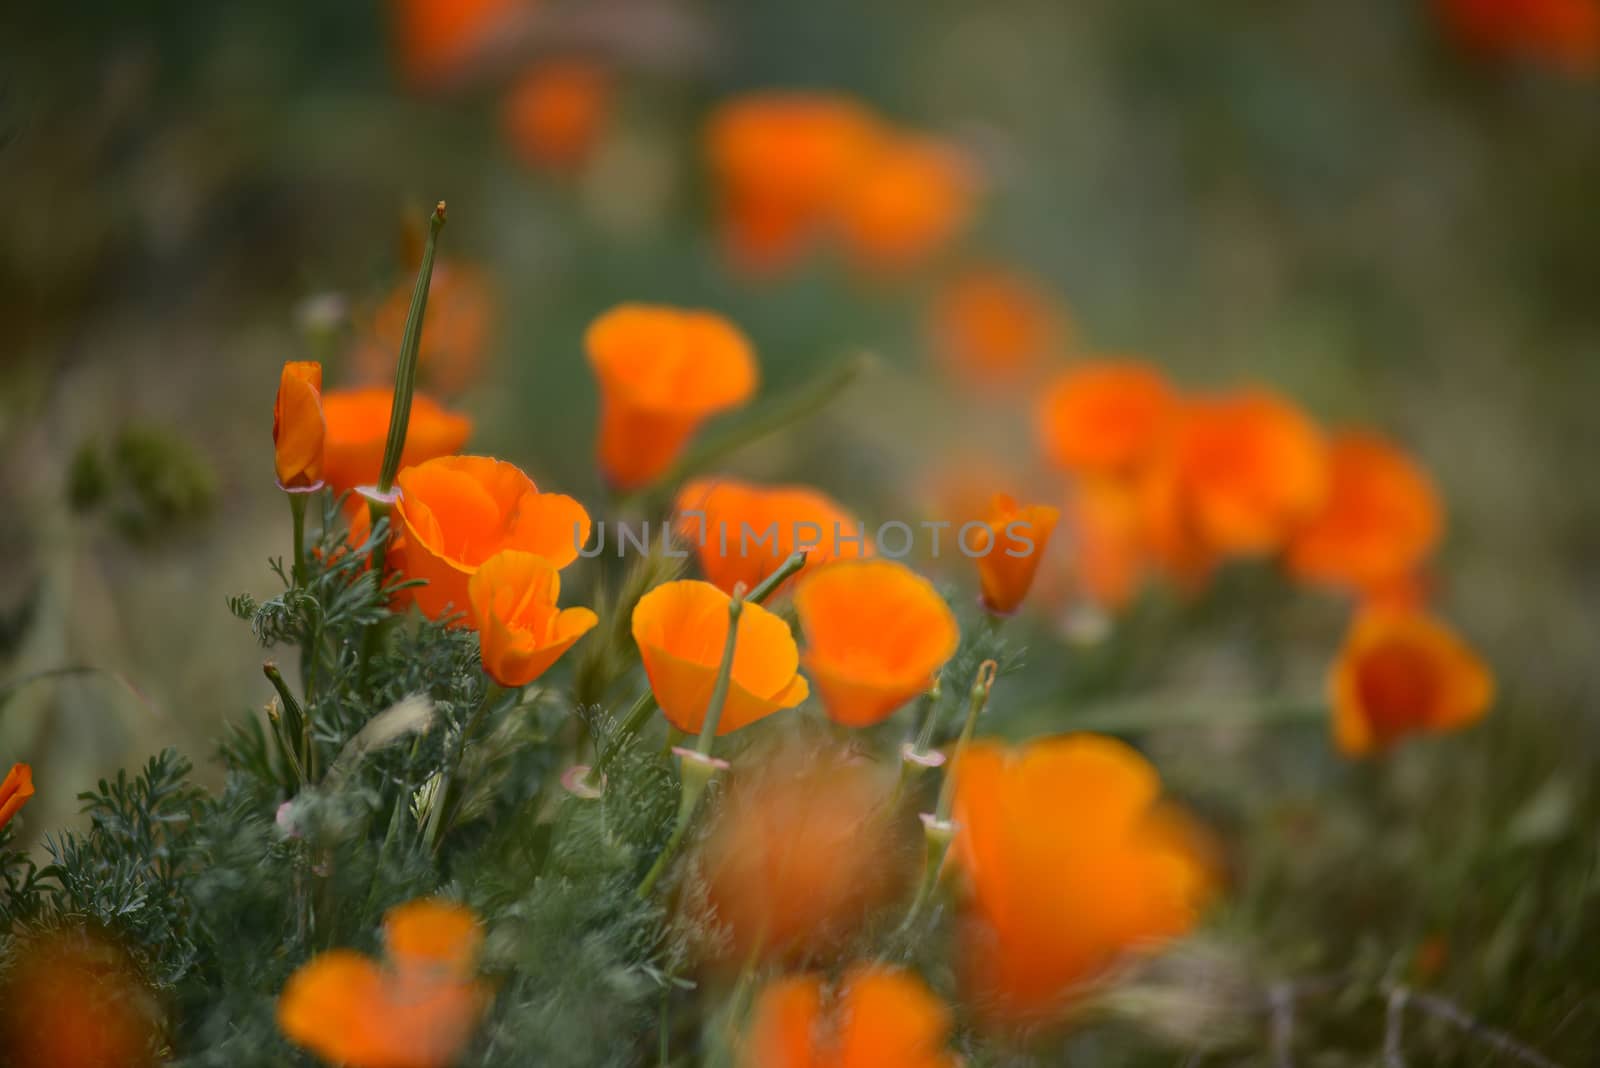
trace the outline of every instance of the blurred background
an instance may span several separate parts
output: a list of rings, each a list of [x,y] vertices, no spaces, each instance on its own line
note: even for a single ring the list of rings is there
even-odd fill
[[[928,328],[942,286],[975,263],[1026,273],[1058,307],[1071,353],[1137,353],[1197,390],[1259,380],[1284,390],[1326,425],[1377,425],[1434,471],[1452,516],[1438,571],[1440,601],[1495,665],[1505,700],[1480,732],[1399,762],[1382,789],[1427,809],[1402,842],[1373,838],[1383,814],[1364,810],[1320,831],[1306,823],[1314,798],[1373,794],[1373,780],[1337,765],[1320,724],[1258,743],[1231,733],[1150,743],[1171,779],[1230,822],[1262,813],[1219,796],[1270,794],[1270,845],[1308,856],[1272,892],[1393,848],[1402,872],[1448,871],[1451,879],[1402,906],[1374,885],[1339,906],[1417,937],[1459,922],[1479,950],[1515,918],[1513,947],[1579,936],[1551,923],[1548,897],[1521,901],[1523,874],[1493,892],[1472,873],[1504,856],[1477,848],[1523,818],[1538,855],[1590,871],[1600,618],[1600,209],[1600,45],[1590,0],[1566,0],[1564,30],[1520,35],[1494,19],[1542,5],[1481,0],[881,1],[682,0],[136,4],[8,4],[0,20],[0,762],[34,760],[38,778],[84,784],[169,743],[205,762],[221,723],[266,701],[259,649],[224,597],[274,589],[264,561],[287,551],[288,513],[273,480],[269,432],[279,366],[285,359],[324,359],[330,386],[362,381],[364,350],[384,347],[384,303],[411,285],[421,221],[439,198],[451,205],[441,253],[467,289],[464,332],[482,329],[481,368],[438,391],[477,422],[470,448],[517,461],[540,483],[607,509],[592,457],[597,396],[581,347],[585,325],[617,301],[644,300],[717,308],[748,331],[763,367],[762,398],[782,398],[858,350],[877,355],[871,371],[813,421],[737,454],[727,468],[756,478],[815,482],[870,522],[914,518],[928,481],[972,458],[1032,471],[1031,393],[993,395],[949,381]],[[826,248],[771,273],[742,268],[720,240],[704,130],[716,106],[742,92],[775,87],[847,92],[889,122],[939,138],[970,160],[976,191],[960,231],[905,271],[863,273]],[[1197,681],[1224,695],[1268,685],[1231,632],[1133,658],[1124,691],[1157,695]],[[1287,644],[1271,685],[1315,698],[1343,618],[1313,604],[1271,617]],[[1071,655],[1038,621],[1030,695],[1052,693]],[[25,820],[30,837],[71,817],[75,801],[41,789]],[[1551,892],[1592,915],[1594,879]],[[578,72],[542,97],[525,80],[553,68]]]

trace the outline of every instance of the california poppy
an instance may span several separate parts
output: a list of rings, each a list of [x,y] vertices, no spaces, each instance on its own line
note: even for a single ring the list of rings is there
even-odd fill
[[[291,361],[284,364],[274,409],[273,437],[278,484],[286,490],[303,490],[317,487],[323,482],[325,425],[321,400],[322,368],[320,363],[307,361]]]
[[[396,41],[401,68],[408,81],[416,88],[430,88],[449,81],[466,69],[472,60],[513,27],[517,15],[529,6],[527,0],[393,0]]]
[[[979,187],[976,165],[957,148],[935,138],[899,133],[881,140],[844,188],[838,210],[838,225],[846,250],[857,265],[873,273],[899,272],[925,261],[965,229],[975,213]]]
[[[1016,385],[1066,348],[1069,331],[1066,316],[1055,300],[1033,278],[1002,268],[972,268],[950,281],[939,291],[932,310],[930,331],[935,351],[961,381],[986,386]]]
[[[336,494],[375,483],[380,476],[393,400],[393,389],[379,387],[329,391],[321,399],[327,426],[324,475]],[[447,410],[423,393],[414,393],[400,466],[404,467],[458,452],[472,432],[473,424],[471,418]]]
[[[480,268],[457,260],[439,259],[433,269],[418,350],[418,383],[448,397],[461,391],[479,378],[499,317],[498,301],[488,275]],[[380,382],[392,382],[414,291],[414,279],[397,283],[377,309],[371,321],[370,338],[356,350],[356,361],[365,379]]]
[[[750,271],[773,271],[789,265],[819,238],[830,221],[843,188],[878,142],[879,124],[866,108],[837,93],[780,92],[748,93],[719,106],[707,127],[707,150],[718,191],[725,243],[736,263]]]
[[[881,965],[861,964],[850,969],[835,988],[815,973],[790,976],[769,983],[756,998],[740,1048],[740,1064],[745,1068],[956,1068],[961,1060],[946,1049],[951,1023],[949,1010],[910,972]]]
[[[670,724],[692,734],[700,730],[711,700],[728,633],[730,596],[708,582],[681,580],[660,584],[639,599],[632,614],[632,629],[654,696]],[[729,733],[773,713],[800,704],[810,693],[806,679],[797,674],[799,655],[787,622],[758,605],[747,602],[741,610],[730,683],[717,734]]]
[[[1349,755],[1363,755],[1387,748],[1407,735],[1422,732],[1442,732],[1466,727],[1483,717],[1494,699],[1494,677],[1479,655],[1450,628],[1423,613],[1372,609],[1357,616],[1328,680],[1335,742]]]
[[[968,548],[973,553],[981,581],[983,602],[990,612],[1005,615],[1015,612],[1028,593],[1060,516],[1057,507],[1040,504],[1022,506],[1009,494],[995,494],[986,521]]]
[[[691,859],[696,883],[705,893],[691,896],[688,908],[705,912],[694,917],[696,928],[716,931],[714,957],[740,967],[753,960],[816,958],[861,929],[875,910],[896,900],[911,875],[922,842],[908,840],[892,817],[897,810],[888,803],[894,780],[882,767],[858,756],[790,740],[769,755],[742,757]]]
[[[649,484],[670,470],[699,426],[711,415],[743,404],[755,390],[759,374],[748,339],[731,323],[715,313],[627,303],[611,310],[592,323],[586,334],[587,354],[601,386],[599,463],[609,482],[619,490],[637,489]]]
[[[678,494],[676,507],[681,535],[695,545],[702,571],[710,581],[728,593],[741,581],[751,590],[782,565],[798,548],[806,548],[806,571],[833,559],[868,555],[872,551],[860,522],[823,493],[804,486],[764,486],[719,476],[692,480]]]
[[[9,1068],[152,1068],[159,1063],[161,1006],[130,953],[108,938],[77,925],[27,933],[18,925],[7,953],[7,965],[0,976],[0,1046]]]
[[[531,168],[561,171],[574,170],[588,158],[609,109],[613,81],[607,68],[597,62],[580,58],[548,60],[530,68],[514,82],[504,100],[502,117],[505,136],[515,154]]]
[[[1071,571],[1076,589],[1101,608],[1115,611],[1125,606],[1140,589],[1152,560],[1137,487],[1109,479],[1087,479],[1076,485],[1068,505],[1068,520],[1073,538]]]
[[[802,579],[793,600],[807,643],[805,664],[831,719],[846,726],[863,727],[882,721],[902,705],[928,689],[936,672],[955,652],[960,636],[954,613],[930,583],[905,566],[890,560],[837,560]]]
[[[599,621],[593,610],[582,607],[559,609],[560,573],[547,559],[529,552],[506,550],[487,558],[470,577],[468,587],[472,622],[479,630],[481,659],[485,671],[501,686],[518,687],[532,683]]]
[[[35,792],[32,780],[31,765],[24,763],[14,763],[0,783],[0,829],[5,826]]]
[[[1153,459],[1163,445],[1177,408],[1177,395],[1157,367],[1137,360],[1121,359],[1084,363],[1058,375],[1045,390],[1036,414],[1037,434],[1046,458],[1060,469],[1082,476],[1129,476]]]
[[[1442,507],[1429,476],[1398,448],[1378,435],[1364,432],[1348,432],[1334,436],[1328,446],[1329,490],[1322,507],[1296,532],[1286,554],[1289,571],[1304,581],[1339,587],[1356,592],[1393,588],[1421,567],[1438,542],[1443,526]]]
[[[953,816],[957,829],[951,855],[963,878],[958,969],[962,992],[985,1027],[1003,1031],[1059,1022],[1085,987],[1100,979],[1125,955],[1183,934],[1193,927],[1211,888],[1211,869],[1196,833],[1179,814],[1159,802],[1160,784],[1155,768],[1129,746],[1107,737],[1079,734],[1043,740],[1014,751],[992,742],[974,743],[957,759]]]
[[[396,482],[402,493],[395,509],[396,525],[403,538],[390,553],[406,578],[426,580],[426,584],[407,591],[426,617],[436,620],[469,608],[468,586],[470,578],[487,559],[503,550],[520,550],[542,556],[558,569],[572,562],[588,538],[591,520],[581,504],[568,496],[541,492],[527,475],[510,463],[480,456],[445,456],[401,470]]]
[[[1529,59],[1545,62],[1579,76],[1593,76],[1600,68],[1600,3],[1595,0],[1434,0],[1444,23],[1467,47],[1487,55]]]
[[[473,977],[482,934],[474,915],[464,907],[441,901],[422,901],[395,907],[384,918],[387,958],[384,964],[351,950],[337,949],[319,954],[292,975],[278,999],[278,1026],[287,1038],[328,1061],[358,1068],[442,1068],[456,1061],[488,1003],[488,988]]]

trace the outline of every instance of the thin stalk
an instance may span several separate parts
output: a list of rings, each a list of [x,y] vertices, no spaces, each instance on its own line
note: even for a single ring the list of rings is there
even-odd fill
[[[303,785],[308,785],[311,781],[309,776],[313,744],[309,718],[291,692],[281,672],[275,663],[269,661],[263,665],[263,673],[276,690],[283,708],[281,746],[287,746],[287,754]]]
[[[293,568],[291,574],[294,586],[301,587],[306,583],[305,520],[307,493],[289,492],[288,496],[291,509],[293,537]]]

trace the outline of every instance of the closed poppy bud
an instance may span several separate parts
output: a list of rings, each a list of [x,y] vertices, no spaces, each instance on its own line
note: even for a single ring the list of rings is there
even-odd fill
[[[1329,684],[1335,742],[1344,753],[1357,756],[1385,749],[1409,734],[1451,731],[1472,725],[1486,713],[1494,698],[1494,677],[1479,655],[1445,624],[1418,612],[1377,610],[1362,613],[1353,624],[1331,674]]]
[[[1286,554],[1289,571],[1301,580],[1362,593],[1391,589],[1416,572],[1436,546],[1443,527],[1442,506],[1428,476],[1406,454],[1376,434],[1353,432],[1335,436],[1328,445],[1329,491],[1321,508],[1296,532]]]
[[[691,480],[679,493],[676,506],[681,536],[694,544],[703,573],[714,584],[729,594],[740,581],[750,590],[782,566],[795,551],[803,549],[807,554],[802,574],[830,560],[870,555],[871,547],[861,522],[821,492],[802,486],[762,486],[721,477]]]
[[[847,250],[858,265],[871,272],[898,272],[915,266],[933,255],[966,228],[974,215],[979,189],[978,173],[972,161],[953,146],[933,138],[904,135],[887,138],[867,159],[845,189],[839,207],[838,224]]]
[[[806,577],[795,590],[794,602],[807,643],[805,664],[831,719],[846,726],[863,727],[883,721],[902,705],[928,689],[936,672],[955,652],[960,636],[954,613],[930,583],[902,564],[889,560],[836,561]]]
[[[863,964],[851,968],[833,989],[817,974],[792,975],[769,983],[756,998],[740,1048],[741,1068],[956,1068],[962,1061],[946,1049],[951,1023],[949,1011],[912,972],[881,965]]]
[[[408,591],[425,616],[435,620],[469,608],[469,579],[485,561],[502,550],[518,550],[542,556],[558,569],[574,561],[589,535],[590,519],[583,506],[569,496],[540,492],[531,479],[513,464],[487,457],[447,455],[401,470],[396,482],[402,494],[394,510],[403,540],[390,554],[406,577],[427,582]]]
[[[935,349],[950,369],[963,381],[985,386],[1016,385],[1066,347],[1069,329],[1063,310],[1033,279],[998,267],[969,270],[945,286],[937,296],[932,315],[931,332]]]
[[[632,629],[653,693],[667,720],[678,729],[693,734],[701,729],[715,685],[728,633],[730,596],[708,582],[681,580],[660,584],[639,599],[632,614]],[[728,691],[717,733],[726,734],[783,709],[799,705],[810,692],[806,680],[797,674],[798,652],[787,622],[758,605],[746,602],[742,607]]]
[[[436,263],[431,279],[418,350],[418,382],[439,394],[452,397],[476,381],[480,375],[499,319],[498,298],[487,274],[477,266],[443,258]],[[380,382],[392,382],[413,295],[414,283],[409,281],[395,285],[375,312],[370,327],[371,337],[356,350],[356,362],[364,378]]]
[[[958,972],[963,993],[984,1028],[1006,1031],[1039,1027],[1060,1021],[1083,991],[1129,954],[1153,948],[1192,929],[1211,890],[1211,870],[1199,836],[1179,813],[1159,803],[1160,783],[1155,769],[1129,746],[1109,738],[1084,733],[1035,742],[1018,751],[985,741],[969,746],[956,762],[953,818],[957,827],[951,855],[962,876]]]
[[[274,411],[273,435],[276,472],[279,485],[286,490],[312,489],[323,482],[325,436],[326,430],[321,400],[322,368],[320,363],[307,361],[291,361],[284,364]]]
[[[984,525],[965,548],[974,558],[981,579],[983,603],[990,612],[1001,615],[1012,614],[1027,595],[1060,517],[1059,509],[1046,505],[1019,506],[1015,499],[1005,494],[996,494]]]
[[[710,312],[631,304],[617,307],[596,320],[585,334],[588,357],[599,381],[601,393],[599,463],[611,486],[624,491],[645,487],[669,471],[701,424],[710,416],[742,404],[753,394],[759,376],[748,339],[726,319]]]
[[[362,388],[327,392],[321,400],[327,425],[324,475],[336,494],[377,483],[380,476],[393,400],[392,388]],[[471,418],[446,410],[425,394],[414,393],[400,466],[405,467],[457,452],[465,443],[473,428]]]
[[[4,827],[35,792],[32,780],[31,766],[25,763],[15,763],[9,770],[4,780],[0,780],[0,828]]]
[[[545,558],[526,552],[507,549],[488,558],[470,578],[468,588],[472,619],[480,634],[480,655],[485,672],[503,687],[522,687],[534,681],[599,621],[593,610],[581,607],[559,609],[560,574]]]
[[[1043,395],[1036,416],[1037,435],[1047,459],[1060,469],[1082,476],[1129,476],[1153,459],[1163,444],[1177,408],[1177,395],[1157,368],[1136,360],[1110,360],[1083,364],[1056,377]]]
[[[511,86],[503,106],[503,128],[513,152],[531,168],[565,171],[578,167],[587,159],[609,109],[612,77],[604,66],[581,58],[543,62],[527,71]]]

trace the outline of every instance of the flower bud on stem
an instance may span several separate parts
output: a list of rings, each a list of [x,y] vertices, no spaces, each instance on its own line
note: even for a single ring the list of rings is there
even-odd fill
[[[310,720],[290,691],[284,678],[276,664],[270,661],[263,664],[263,672],[278,694],[282,707],[280,746],[284,748],[284,755],[292,770],[300,777],[301,785],[308,785],[315,781],[317,774],[315,745],[312,738]]]

